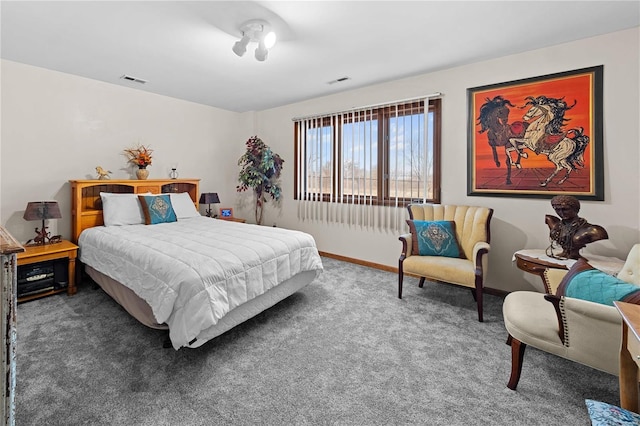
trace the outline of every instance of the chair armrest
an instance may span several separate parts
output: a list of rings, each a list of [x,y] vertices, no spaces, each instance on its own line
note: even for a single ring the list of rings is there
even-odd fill
[[[483,256],[487,254],[490,250],[490,244],[484,241],[480,241],[475,244],[473,250],[472,258],[470,260],[474,261],[475,267],[475,271],[476,276],[483,276]]]
[[[401,256],[404,258],[411,256],[412,246],[412,236],[409,232],[408,234],[403,234],[399,236],[399,239],[402,243],[403,244]]]
[[[598,345],[599,336],[605,333],[609,333],[618,336],[621,325],[621,317],[614,307],[597,303],[569,297],[560,297],[550,294],[545,294],[544,298],[554,305],[558,321],[559,336],[562,341],[564,346],[570,347],[570,337],[573,342],[583,342],[591,337],[595,337],[594,345]],[[610,331],[613,326],[613,332]]]
[[[472,259],[476,262],[481,261],[481,257],[486,254],[490,251],[490,244],[486,242],[482,241],[475,243],[473,250]]]
[[[619,313],[615,307],[598,303],[583,300],[569,297],[565,297],[565,312],[567,315],[569,321],[573,320],[572,315],[585,318],[589,318],[599,322],[615,324],[621,326],[622,319]],[[592,329],[589,333],[596,333]]]
[[[556,296],[552,294],[544,294],[544,299],[552,304],[555,310],[558,322],[559,337],[562,342],[563,346],[568,346],[568,329],[566,326],[566,317],[564,311],[564,302],[563,298]]]
[[[622,318],[615,307],[604,305],[583,300],[565,297],[564,305],[566,321],[569,332],[570,339],[567,349],[570,354],[571,359],[583,364],[614,374],[619,374],[619,361],[622,338]]]
[[[619,357],[622,338],[621,327],[622,319],[615,307],[569,297],[559,297],[547,294],[543,297],[554,304],[563,336],[560,336],[563,341],[565,352],[559,354],[565,358],[575,361],[612,374],[619,374]]]

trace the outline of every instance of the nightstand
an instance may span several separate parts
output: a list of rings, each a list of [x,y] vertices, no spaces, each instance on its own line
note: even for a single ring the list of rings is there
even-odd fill
[[[78,246],[68,241],[64,240],[58,243],[34,246],[25,246],[25,251],[17,255],[18,293],[18,303],[66,291],[68,295],[76,294],[75,275]]]

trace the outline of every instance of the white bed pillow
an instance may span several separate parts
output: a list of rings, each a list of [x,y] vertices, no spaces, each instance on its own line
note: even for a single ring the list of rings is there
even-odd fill
[[[100,192],[100,196],[102,201],[104,226],[116,226],[138,224],[144,224],[144,215],[140,203],[138,199],[138,195],[152,195],[149,193],[142,194],[124,193],[112,193]]]
[[[200,216],[200,214],[197,210],[195,206],[193,201],[187,192],[183,192],[181,193],[169,193],[170,197],[171,203],[176,214],[178,220],[183,219]]]

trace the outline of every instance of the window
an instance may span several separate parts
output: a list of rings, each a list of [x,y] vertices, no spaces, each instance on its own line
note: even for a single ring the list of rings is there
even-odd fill
[[[440,99],[422,99],[413,101],[295,120],[295,143],[296,153],[295,176],[295,200],[319,201],[367,205],[403,206],[412,201],[439,202],[440,194]]]

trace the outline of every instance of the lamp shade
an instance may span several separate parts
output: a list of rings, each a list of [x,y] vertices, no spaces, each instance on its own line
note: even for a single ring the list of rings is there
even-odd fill
[[[58,219],[62,217],[60,211],[58,203],[55,201],[40,201],[36,202],[28,202],[23,218],[29,221],[35,220]]]
[[[199,202],[201,204],[213,204],[220,203],[220,201],[217,193],[202,193],[200,197]]]

